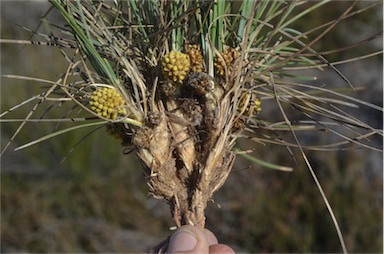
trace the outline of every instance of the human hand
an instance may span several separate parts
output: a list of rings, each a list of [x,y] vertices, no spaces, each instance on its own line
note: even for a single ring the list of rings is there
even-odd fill
[[[233,249],[228,246],[223,244],[219,244],[217,239],[214,234],[210,231],[206,229],[202,229],[189,225],[185,225],[176,230],[169,239],[162,243],[151,251],[151,253],[157,253],[161,250],[164,250],[166,247],[166,253],[170,253],[174,254],[181,253],[205,253],[203,254],[213,253],[234,254]],[[168,247],[165,246],[168,242]]]

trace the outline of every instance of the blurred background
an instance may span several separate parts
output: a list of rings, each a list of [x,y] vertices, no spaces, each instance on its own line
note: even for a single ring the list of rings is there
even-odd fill
[[[12,151],[17,147],[63,127],[54,123],[28,123],[17,136],[1,159],[1,252],[91,252],[114,253],[143,252],[168,236],[173,223],[167,204],[148,196],[148,190],[137,158],[132,154],[125,155],[118,141],[105,134],[105,129],[82,129],[59,136],[21,151]],[[308,170],[298,154],[294,154],[296,162],[284,147],[265,146],[257,147],[254,155],[261,159],[281,165],[294,166],[294,171],[289,173],[263,168],[239,157],[226,183],[214,196],[215,202],[208,205],[207,214],[207,227],[215,233],[221,242],[228,244],[240,252],[341,252],[334,225]],[[377,253],[383,251],[383,176],[382,153],[352,146],[351,150],[307,153],[328,198],[344,236],[348,251],[352,252]],[[1,44],[1,73],[27,76],[56,81],[67,66],[59,49],[48,46],[13,44]],[[24,26],[34,30],[39,26],[40,20],[51,4],[41,1],[1,1],[1,39],[42,40],[20,27]],[[382,30],[382,4],[341,24],[313,47],[322,51],[338,48],[358,42]],[[375,57],[337,66],[355,85],[366,87],[355,96],[382,107],[383,89],[382,54]],[[45,83],[12,79],[1,77],[1,113],[47,88]],[[298,29],[307,30],[340,14],[348,5],[348,1],[336,1],[331,8],[324,8],[310,15],[298,25]],[[338,59],[346,59],[382,49],[382,39],[378,38],[353,50],[333,54],[327,57],[331,61]],[[360,107],[358,117],[375,128],[382,129],[382,112]],[[334,86],[347,86],[333,71],[306,73],[318,77],[317,83]],[[21,123],[1,123],[1,145],[3,149]],[[24,118],[38,101],[31,101],[3,118]],[[326,132],[302,138],[323,141],[331,138]],[[41,116],[53,103],[46,102],[35,116]],[[370,141],[378,147],[382,147],[382,137],[375,137]],[[60,21],[59,17],[52,12],[47,19]],[[58,108],[56,117],[62,117],[65,111]],[[274,113],[266,110],[261,113],[260,118]],[[240,142],[239,146],[249,147],[248,143]],[[38,31],[48,31],[42,25]]]

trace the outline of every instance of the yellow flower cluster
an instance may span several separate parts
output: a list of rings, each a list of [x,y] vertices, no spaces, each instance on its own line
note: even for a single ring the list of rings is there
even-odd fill
[[[204,68],[203,59],[203,57],[200,46],[198,45],[189,45],[191,44],[187,45],[185,50],[186,54],[188,54],[190,58],[191,68],[191,72],[203,72]]]
[[[262,110],[261,104],[261,100],[258,98],[256,98],[251,104],[253,107],[252,115],[253,113],[254,115],[258,113]]]
[[[216,68],[216,74],[225,78],[226,70],[228,71],[228,75],[232,75],[233,68],[235,61],[238,57],[240,54],[237,50],[229,47],[226,47],[221,54],[222,58],[216,56],[215,60],[214,65]]]
[[[172,51],[170,53],[166,54],[162,62],[162,67],[163,73],[166,78],[168,78],[174,82],[178,82],[181,83],[185,78],[189,71],[190,67],[190,59],[189,55],[180,52]]]
[[[100,116],[113,120],[116,120],[119,115],[125,115],[124,107],[123,107],[125,103],[121,95],[113,88],[106,87],[102,87],[95,90],[90,97],[90,101],[91,109],[95,112]]]
[[[249,94],[248,96],[243,96],[239,105],[238,111],[240,111],[244,110],[244,112],[243,114],[247,116],[254,116],[261,111],[261,100],[258,98],[249,98]],[[247,100],[249,100],[248,102],[247,104]],[[245,107],[247,108],[244,108]]]

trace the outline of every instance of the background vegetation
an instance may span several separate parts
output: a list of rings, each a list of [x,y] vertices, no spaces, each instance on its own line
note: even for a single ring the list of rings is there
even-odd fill
[[[123,155],[119,142],[105,135],[103,129],[95,130],[89,129],[72,132],[18,152],[11,149],[53,131],[57,126],[50,123],[29,123],[1,159],[1,252],[128,252],[142,251],[162,240],[171,232],[167,229],[173,225],[167,205],[148,197],[141,166],[133,155]],[[262,146],[256,150],[259,158],[282,165],[287,164],[296,166],[294,172],[286,173],[263,169],[239,157],[226,184],[215,196],[215,203],[209,205],[207,213],[207,227],[217,234],[221,241],[233,246],[235,250],[249,252],[339,252],[340,246],[331,219],[304,163],[299,160],[296,165],[292,156],[283,148]],[[382,201],[382,153],[365,150],[340,151],[331,152],[309,152],[309,157],[318,175],[336,215],[350,252],[382,252],[382,222],[383,218]],[[45,46],[29,46],[1,44],[1,74],[15,74],[55,80],[66,64],[57,48]],[[1,38],[29,39],[32,35],[15,24],[34,29],[50,4],[42,2],[1,1]],[[382,11],[381,7],[358,16],[348,23],[343,23],[316,46],[324,51],[355,43],[382,28]],[[337,67],[355,83],[367,88],[357,96],[382,107],[382,56]],[[34,82],[29,82],[1,78],[1,112],[42,91],[44,85]],[[17,123],[1,123],[1,143],[3,148],[18,127]],[[382,129],[382,114],[363,109],[367,122],[374,127]],[[343,84],[341,80],[331,72],[312,73],[325,84]],[[328,9],[321,9],[308,18],[308,24],[303,24],[303,30],[331,14]],[[23,108],[12,113],[14,119],[23,117],[31,110],[27,103]],[[353,50],[333,57],[345,59],[366,53]],[[382,50],[382,40],[376,40],[365,45]],[[302,138],[321,140],[327,138],[326,133]],[[338,1],[335,5],[335,14],[340,13],[336,8],[344,9],[346,3]],[[380,146],[383,140],[371,140]],[[266,109],[261,114],[274,114]]]

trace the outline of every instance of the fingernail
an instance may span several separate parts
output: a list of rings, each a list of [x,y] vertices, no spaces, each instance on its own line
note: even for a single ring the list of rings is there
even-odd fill
[[[183,229],[179,229],[179,231],[175,232],[172,236],[170,240],[169,246],[167,252],[170,253],[176,252],[189,251],[194,249],[197,243],[197,239],[193,233],[187,230]]]

